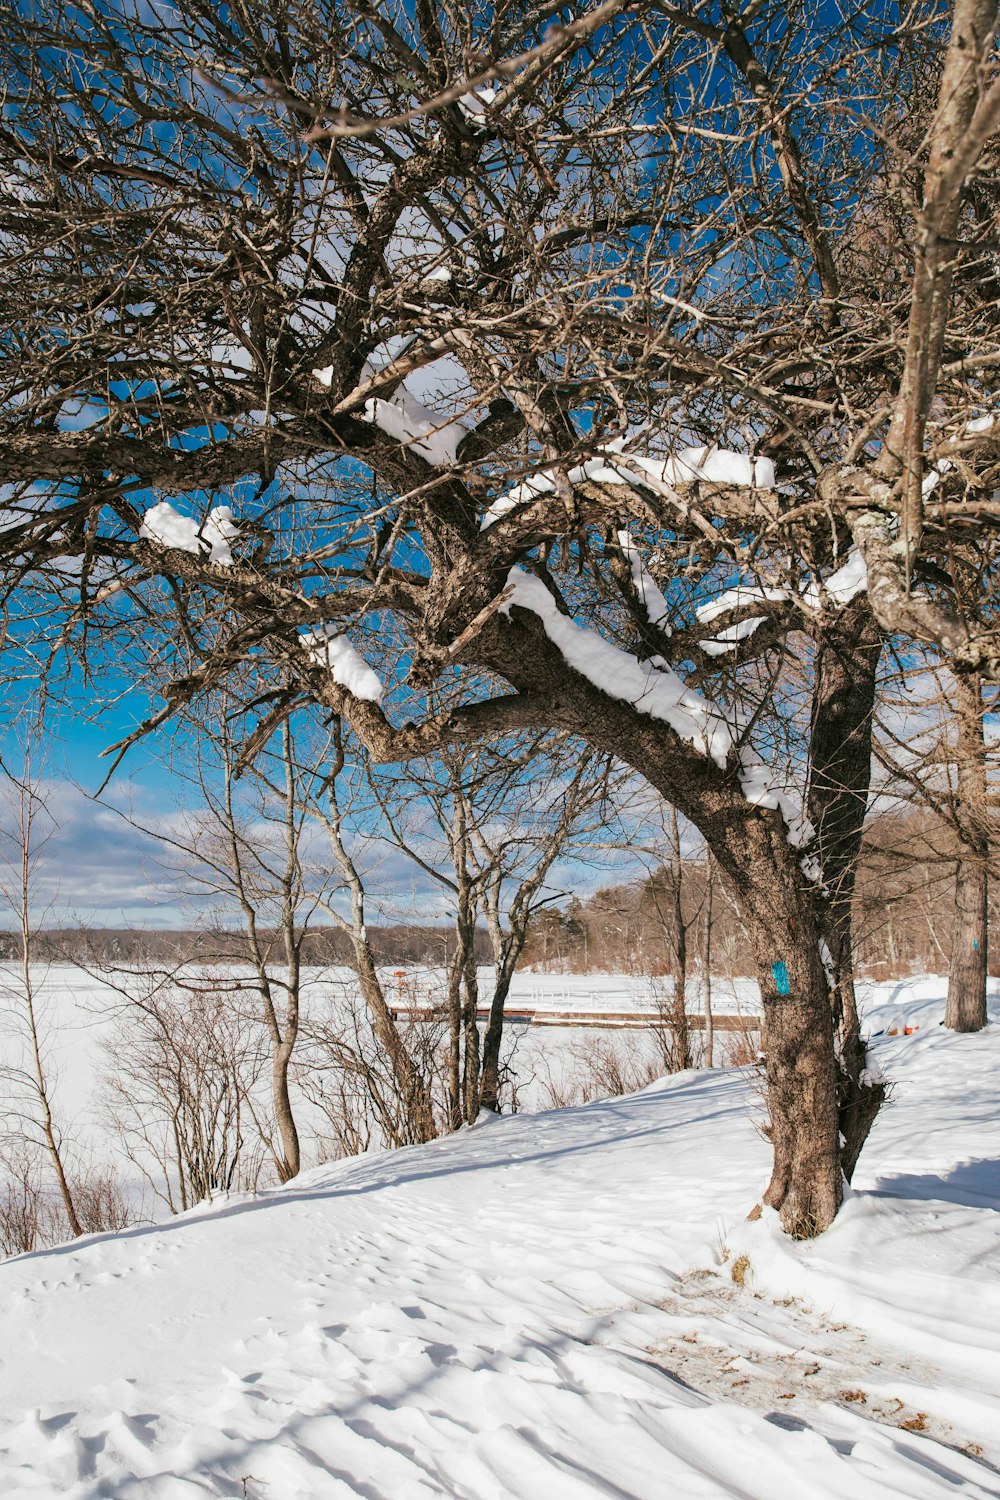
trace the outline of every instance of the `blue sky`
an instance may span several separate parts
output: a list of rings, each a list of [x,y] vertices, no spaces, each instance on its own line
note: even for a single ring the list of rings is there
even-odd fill
[[[153,836],[158,829],[172,834],[185,814],[199,807],[187,780],[170,769],[169,756],[178,732],[170,727],[142,741],[130,751],[97,801],[94,796],[109,771],[109,760],[100,753],[130,729],[148,711],[140,693],[101,712],[87,688],[75,678],[62,704],[52,707],[44,734],[35,736],[31,768],[45,800],[48,816],[38,821],[45,840],[31,897],[35,916],[45,926],[86,924],[98,927],[141,926],[154,928],[189,927],[218,910],[178,870],[178,857]],[[367,863],[368,917],[373,921],[448,921],[448,903],[439,886],[400,850],[376,843],[361,858]],[[553,869],[552,890],[584,896],[597,887],[639,871],[635,862],[604,851],[592,861],[572,857]],[[16,713],[0,745],[6,765],[16,770],[23,754],[19,734],[30,721],[28,712]],[[316,841],[308,861],[314,870],[331,867],[325,847]],[[0,884],[12,849],[0,836]],[[0,830],[11,821],[0,784]],[[0,928],[11,925],[10,910],[0,911]]]

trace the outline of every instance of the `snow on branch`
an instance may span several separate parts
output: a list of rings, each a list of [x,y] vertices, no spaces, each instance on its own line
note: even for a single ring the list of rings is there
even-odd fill
[[[707,624],[720,616],[743,607],[768,602],[784,602],[790,597],[788,589],[739,584],[696,608],[695,615],[699,623]]]
[[[364,399],[362,420],[374,425],[399,444],[410,449],[436,468],[456,465],[458,446],[472,429],[460,419],[445,416],[424,405],[409,391],[404,383],[400,383],[388,400],[375,396]],[[352,401],[359,406],[364,387],[376,384],[390,365],[380,366],[372,359],[363,366],[358,389],[338,404],[337,410],[350,410]],[[313,369],[313,377],[328,389],[333,384],[334,366]]]
[[[826,604],[842,608],[868,589],[868,572],[863,556],[857,547],[851,547],[845,562],[825,580],[812,580],[796,593],[788,588],[742,583],[695,608],[695,617],[700,624],[707,624],[723,616],[754,605],[795,601],[810,614],[818,614]],[[711,637],[698,642],[709,655],[717,656],[733,650],[767,620],[768,615],[762,614],[741,620],[718,630]]]
[[[732,732],[723,714],[689,686],[659,657],[645,663],[608,641],[594,630],[580,625],[560,612],[542,580],[515,567],[508,573],[507,596],[500,609],[506,614],[515,606],[530,610],[541,622],[550,641],[557,647],[566,662],[595,686],[613,698],[631,703],[638,711],[668,724],[679,737],[724,769],[734,742]]]
[[[670,635],[669,607],[663,594],[646,569],[639,549],[629,531],[624,529],[617,532],[617,538],[630,569],[634,587],[643,607],[649,624]]]
[[[801,599],[808,609],[819,610],[824,597],[837,606],[844,607],[856,597],[867,590],[868,584],[867,568],[863,556],[857,547],[852,546],[843,565],[821,583],[812,582],[802,591]]]
[[[744,796],[752,805],[780,811],[788,832],[788,839],[793,848],[801,849],[807,847],[815,838],[815,828],[804,812],[801,798],[795,790],[788,787],[774,768],[767,765],[749,747],[744,746],[741,751],[740,783]],[[810,880],[819,880],[821,875],[819,864],[815,859],[807,857],[800,864]]]
[[[317,664],[328,667],[334,682],[348,691],[356,698],[370,702],[380,702],[384,691],[383,684],[378,676],[348,639],[335,625],[326,623],[302,635],[300,640],[303,647]]]
[[[743,640],[753,635],[757,628],[767,620],[768,616],[753,616],[736,622],[717,631],[715,635],[709,638],[700,640],[698,644],[708,656],[720,656],[735,650]]]
[[[768,489],[774,486],[773,462],[765,458],[755,458],[711,445],[688,448],[666,458],[621,451],[625,440],[618,439],[602,447],[594,457],[568,471],[567,479],[571,485],[592,482],[619,486],[665,488],[697,482]],[[539,471],[495,500],[483,517],[480,530],[485,530],[509,511],[556,489],[555,473],[551,469]]]
[[[478,131],[485,131],[487,127],[487,106],[494,104],[498,96],[497,89],[482,85],[458,98],[458,108],[472,128]]]
[[[570,666],[610,697],[629,703],[639,712],[668,724],[678,737],[725,770],[731,753],[737,752],[741,791],[751,805],[779,811],[787,829],[789,842],[795,849],[807,849],[815,837],[815,829],[804,813],[800,794],[785,784],[780,772],[764,763],[750,746],[741,742],[737,724],[724,710],[687,685],[661,657],[644,662],[563,614],[541,579],[516,567],[510,570],[500,610],[507,615],[514,606],[528,610],[540,620],[547,636]],[[799,863],[808,879],[819,881],[822,875],[817,860],[807,853]]]
[[[420,402],[402,385],[389,401],[377,398],[365,401],[364,420],[377,426],[380,430],[437,468],[456,465],[458,446],[471,430],[463,421],[443,417]]]
[[[193,518],[184,515],[168,502],[164,501],[152,506],[145,514],[138,534],[144,539],[198,556],[208,555],[209,562],[221,566],[230,566],[233,561],[230,543],[239,535],[239,528],[228,505],[213,507],[204,522],[200,524]]]

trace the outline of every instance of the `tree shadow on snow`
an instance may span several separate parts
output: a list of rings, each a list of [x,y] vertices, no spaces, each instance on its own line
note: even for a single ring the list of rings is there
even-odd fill
[[[946,1174],[933,1174],[903,1173],[880,1179],[879,1187],[871,1191],[871,1196],[943,1201],[970,1207],[988,1209],[1000,1212],[1000,1159],[972,1159],[958,1165]]]

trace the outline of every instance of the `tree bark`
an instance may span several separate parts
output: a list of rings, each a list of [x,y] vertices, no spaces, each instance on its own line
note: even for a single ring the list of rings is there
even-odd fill
[[[676,809],[671,808],[672,846],[671,871],[674,938],[674,984],[673,1013],[674,1047],[677,1066],[682,1071],[694,1067],[691,1045],[691,1036],[686,1005],[688,960],[687,929],[683,907],[683,864],[679,824]]]
[[[272,1097],[276,1120],[282,1147],[282,1158],[278,1165],[278,1174],[281,1181],[286,1182],[297,1175],[301,1167],[301,1148],[290,1095],[289,1074],[292,1046],[286,1041],[274,1053],[272,1064]]]
[[[463,955],[458,949],[449,964],[447,975],[448,1044],[447,1063],[447,1085],[449,1129],[453,1131],[459,1129],[462,1123],[462,1000],[461,989],[463,966]]]
[[[469,951],[466,956],[462,985],[463,997],[462,1015],[464,1052],[463,1097],[463,1115],[466,1123],[473,1123],[478,1116],[481,1101],[480,1086],[480,1042],[478,1026],[478,980],[475,961],[473,929]]]
[[[988,854],[986,761],[981,680],[975,675],[955,680],[958,727],[957,766],[958,816],[961,852],[956,868],[953,935],[944,1025],[958,1032],[975,1032],[987,1024],[988,929]]]
[[[843,1171],[848,1183],[886,1093],[886,1083],[867,1078],[867,1045],[862,1037],[854,984],[853,901],[870,786],[872,721],[882,637],[866,599],[851,604],[825,631],[817,655],[811,742],[812,760],[808,806],[817,833],[816,846],[827,896],[819,909],[839,1050],[839,1125]]]
[[[839,1142],[838,1087],[830,993],[820,955],[818,930],[804,890],[801,875],[793,863],[768,865],[756,861],[747,877],[753,880],[751,899],[744,904],[763,1004],[763,1039],[769,1111],[768,1132],[774,1152],[773,1170],[764,1201],[779,1212],[784,1229],[794,1238],[810,1238],[831,1225],[844,1196]]]
[[[526,924],[518,921],[518,914],[514,912],[509,939],[505,941],[500,912],[502,877],[497,869],[486,890],[486,915],[493,953],[494,983],[489,1016],[483,1040],[480,1091],[480,1106],[499,1114],[500,1056],[503,1039],[506,1001],[516,962],[523,948]]]
[[[944,1025],[956,1032],[974,1032],[982,1029],[987,1023],[987,931],[988,878],[986,859],[966,848],[956,867],[953,940]]]
[[[488,1021],[483,1041],[480,1105],[496,1113],[500,1112],[499,1088],[500,1084],[500,1055],[504,1030],[505,1005],[513,972],[498,964],[495,970],[496,976]]]

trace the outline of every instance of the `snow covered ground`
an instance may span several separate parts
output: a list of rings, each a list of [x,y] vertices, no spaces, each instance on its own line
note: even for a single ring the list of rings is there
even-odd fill
[[[833,1229],[812,1245],[784,1241],[770,1216],[745,1222],[767,1176],[768,1148],[755,1129],[753,1082],[736,1071],[679,1075],[629,1098],[494,1122],[425,1147],[318,1168],[284,1189],[202,1208],[171,1222],[0,1263],[0,1496],[160,1500],[247,1495],[253,1500],[366,1500],[739,1497],[743,1500],[861,1500],[1000,1497],[1000,1005],[987,1033],[961,1038],[940,1030],[941,1000],[925,991],[878,995],[872,1029],[893,1029],[901,1008],[920,1031],[879,1040],[876,1051],[897,1088],[862,1159],[854,1192]]]

